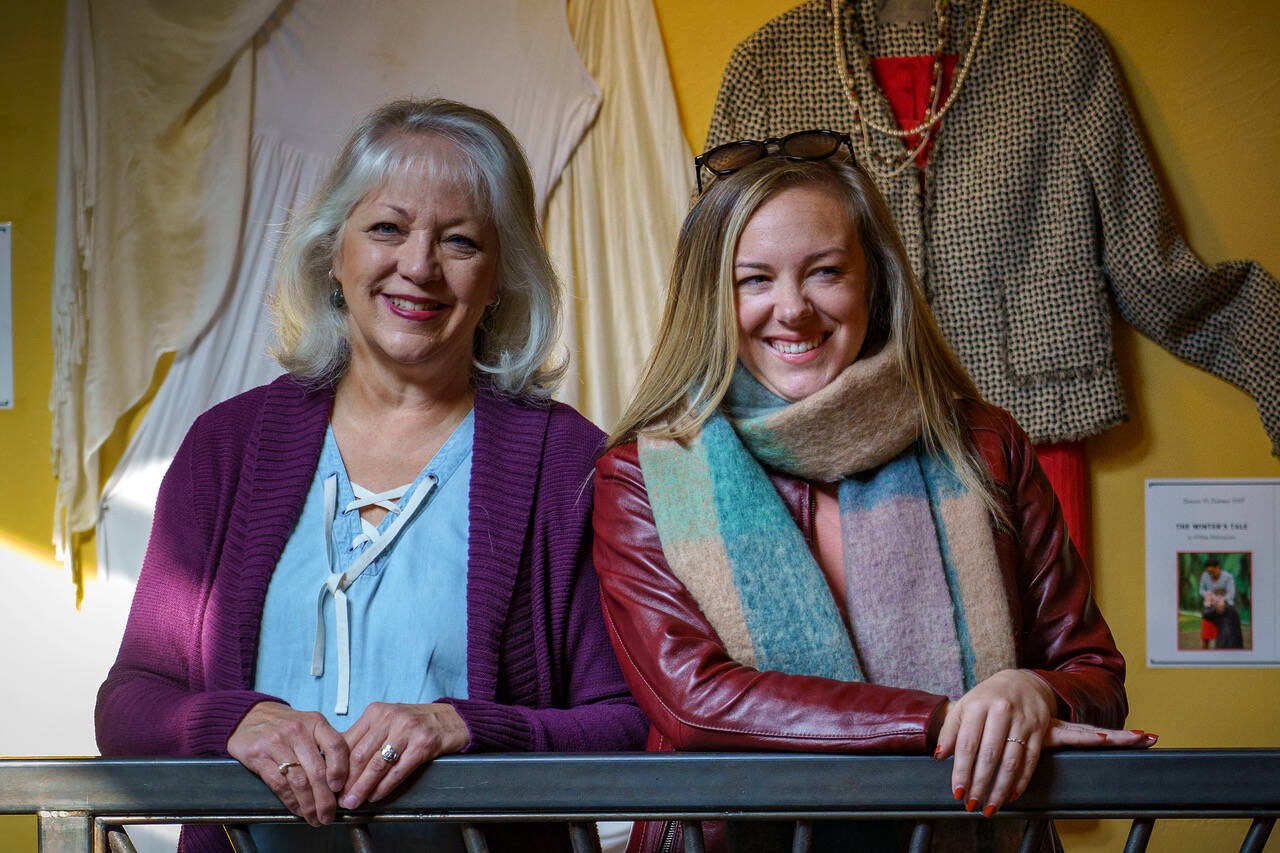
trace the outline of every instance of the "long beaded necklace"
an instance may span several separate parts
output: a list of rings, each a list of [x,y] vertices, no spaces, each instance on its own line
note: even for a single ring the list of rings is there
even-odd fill
[[[858,96],[846,53],[843,20],[843,0],[831,0],[832,30],[838,72],[843,83],[843,89],[852,109],[859,133],[854,136],[860,141],[867,162],[876,161],[888,168],[887,176],[895,176],[915,161],[930,141],[939,123],[958,97],[977,51],[991,0],[982,0],[974,28],[974,34],[945,101],[938,107],[943,75],[943,53],[950,30],[949,0],[934,0],[934,11],[938,34],[932,69],[932,80],[929,91],[930,104],[926,107],[924,120],[914,128],[905,129],[883,125],[865,114]],[[888,160],[872,147],[868,127],[882,134],[899,139],[919,135],[918,141],[907,151]],[[860,52],[858,61],[869,68],[869,60]],[[861,50],[861,43],[855,39],[855,49]]]

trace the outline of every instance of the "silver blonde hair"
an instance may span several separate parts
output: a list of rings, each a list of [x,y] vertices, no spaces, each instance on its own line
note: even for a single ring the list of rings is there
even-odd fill
[[[270,301],[278,342],[271,355],[290,373],[311,385],[333,384],[347,372],[350,356],[346,311],[332,306],[329,296],[337,285],[330,275],[346,221],[357,204],[367,195],[410,168],[426,168],[443,174],[470,191],[495,227],[500,241],[496,288],[501,301],[478,327],[473,349],[473,378],[486,380],[509,397],[549,398],[564,372],[563,364],[551,363],[559,331],[561,288],[542,243],[531,174],[519,143],[497,118],[485,111],[448,100],[397,100],[375,109],[358,125],[320,189],[291,222],[281,247],[277,274]],[[427,135],[452,141],[462,156],[443,162],[424,162],[416,141]]]
[[[816,162],[798,162],[768,156],[730,175],[718,178],[695,202],[681,228],[658,336],[632,399],[610,438],[610,447],[642,434],[684,442],[695,436],[726,395],[739,354],[735,298],[734,259],[741,233],[758,208],[782,189],[815,186],[838,196],[854,225],[865,256],[869,314],[864,353],[873,352],[890,340],[898,345],[903,380],[917,393],[922,414],[922,438],[928,448],[946,456],[965,485],[980,495],[998,519],[1003,516],[992,496],[985,468],[958,418],[960,400],[981,400],[980,393],[944,339],[920,290],[889,209],[872,180],[849,159],[839,156]]]

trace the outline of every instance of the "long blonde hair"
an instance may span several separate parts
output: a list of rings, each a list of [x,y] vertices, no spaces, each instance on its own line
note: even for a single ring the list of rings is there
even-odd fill
[[[918,397],[922,420],[922,439],[927,449],[946,457],[965,486],[981,496],[997,518],[1004,516],[992,494],[986,469],[961,424],[958,409],[963,400],[982,400],[979,391],[945,341],[925,301],[885,201],[870,178],[850,160],[839,156],[816,162],[798,162],[770,156],[716,181],[699,197],[681,227],[657,340],[629,405],[609,439],[610,447],[641,435],[684,442],[694,437],[720,404],[728,390],[738,358],[738,332],[735,307],[734,258],[741,233],[758,208],[780,190],[802,185],[825,189],[839,197],[856,229],[866,262],[869,316],[864,352],[872,352],[890,340],[898,346],[902,376]]]

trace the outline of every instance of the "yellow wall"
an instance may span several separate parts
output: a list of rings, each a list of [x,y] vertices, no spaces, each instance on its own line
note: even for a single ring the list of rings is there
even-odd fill
[[[1088,443],[1093,469],[1095,568],[1101,604],[1130,663],[1131,724],[1162,734],[1161,746],[1280,746],[1274,708],[1280,696],[1280,670],[1152,670],[1145,667],[1143,478],[1152,477],[1280,476],[1250,400],[1241,392],[1180,362],[1120,324],[1118,356],[1130,394],[1131,421]],[[1280,180],[1275,176],[1280,147],[1280,14],[1272,0],[1125,0],[1075,0],[1105,31],[1118,58],[1192,246],[1204,259],[1253,258],[1280,273]],[[0,221],[13,221],[16,408],[0,412],[0,546],[34,554],[54,572],[49,547],[54,486],[48,461],[50,419],[46,404],[51,378],[49,310],[61,25],[61,3],[0,3]],[[700,150],[722,68],[734,44],[793,3],[788,0],[656,0],[687,137]],[[1219,849],[1201,826],[1158,822],[1156,844],[1167,850]],[[1066,827],[1070,849],[1119,849],[1119,827],[1085,822]],[[34,820],[0,817],[0,850],[33,850]]]

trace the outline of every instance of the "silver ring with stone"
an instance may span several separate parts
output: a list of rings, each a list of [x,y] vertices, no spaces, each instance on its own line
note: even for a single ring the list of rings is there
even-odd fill
[[[380,757],[388,764],[392,764],[396,762],[400,756],[399,752],[395,748],[391,743],[386,743],[380,751]]]
[[[1006,737],[1006,742],[1015,743],[1020,744],[1018,745],[1026,746],[1026,742],[1024,740],[1014,737]]]

